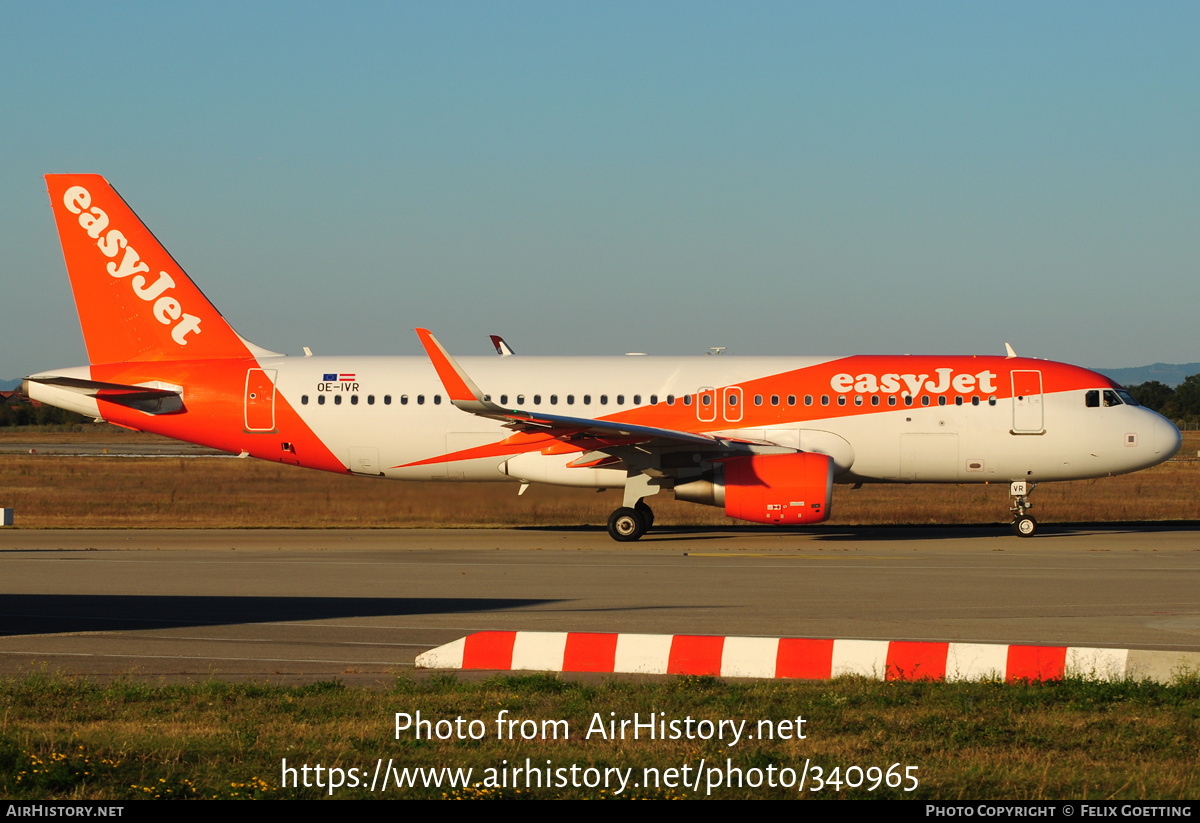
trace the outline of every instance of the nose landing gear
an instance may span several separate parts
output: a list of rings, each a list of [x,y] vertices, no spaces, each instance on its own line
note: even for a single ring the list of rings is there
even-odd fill
[[[1015,481],[1010,484],[1010,494],[1014,499],[1011,508],[1014,518],[1011,526],[1014,533],[1021,537],[1032,537],[1036,532],[1038,527],[1035,519],[1026,512],[1033,506],[1028,502],[1028,497],[1036,487],[1037,483],[1030,483],[1026,481]]]

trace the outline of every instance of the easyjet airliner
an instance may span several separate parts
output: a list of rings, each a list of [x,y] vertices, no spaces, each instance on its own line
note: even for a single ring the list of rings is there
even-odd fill
[[[236,333],[104,178],[81,175],[47,175],[47,183],[91,365],[34,374],[25,380],[24,391],[31,398],[116,424],[249,456],[327,471],[393,479],[488,481],[606,488],[624,489],[623,505],[610,516],[608,530],[617,541],[637,540],[654,522],[647,498],[668,489],[679,499],[723,508],[730,517],[766,524],[811,524],[829,518],[833,483],[1009,483],[1015,533],[1028,537],[1036,531],[1027,496],[1038,482],[1101,477],[1147,468],[1170,458],[1181,447],[1181,434],[1167,419],[1137,404],[1120,386],[1097,373],[1061,363],[1010,356],[690,357],[526,357],[495,340],[500,357],[454,359],[428,330],[416,329],[428,357],[288,357],[253,345]]]

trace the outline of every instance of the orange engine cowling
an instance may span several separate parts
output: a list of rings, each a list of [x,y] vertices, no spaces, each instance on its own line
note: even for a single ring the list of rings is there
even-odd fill
[[[822,522],[830,517],[834,463],[827,455],[815,453],[798,453],[781,455],[761,455],[733,458],[723,461],[725,510],[730,517],[766,524],[798,524]]]

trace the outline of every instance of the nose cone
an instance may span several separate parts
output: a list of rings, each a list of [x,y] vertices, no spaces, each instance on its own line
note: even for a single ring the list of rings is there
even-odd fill
[[[1180,449],[1182,444],[1182,435],[1176,426],[1166,418],[1156,414],[1156,419],[1153,430],[1153,447],[1161,462],[1167,460],[1174,456]]]

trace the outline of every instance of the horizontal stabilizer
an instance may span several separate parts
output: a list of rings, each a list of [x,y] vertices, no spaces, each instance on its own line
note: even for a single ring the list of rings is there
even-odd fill
[[[49,387],[113,403],[153,414],[176,413],[183,410],[182,387],[155,382],[141,385],[128,385],[60,375],[36,375],[24,379],[21,393],[31,398],[31,384],[44,387]]]

